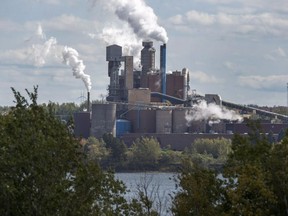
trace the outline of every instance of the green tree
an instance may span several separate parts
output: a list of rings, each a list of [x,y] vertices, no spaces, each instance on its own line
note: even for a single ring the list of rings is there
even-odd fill
[[[178,177],[177,181],[180,187],[179,192],[175,196],[173,200],[172,211],[174,215],[193,215],[197,216],[208,215],[220,215],[223,211],[222,207],[223,199],[223,195],[222,180],[218,179],[216,174],[212,171],[205,168],[201,167],[189,160],[185,160],[183,163],[183,169]]]
[[[110,152],[110,154],[106,164],[104,164],[106,168],[107,167],[113,168],[116,170],[122,169],[127,160],[127,147],[124,142],[117,138],[113,137],[113,135],[111,134],[104,134],[102,138],[105,144],[105,146]]]
[[[96,162],[100,164],[106,159],[108,158],[110,153],[109,150],[110,149],[107,149],[103,140],[102,139],[98,140],[97,138],[93,137],[89,137],[86,141],[83,147],[84,153],[87,155],[88,159]]]
[[[5,116],[0,116],[0,215],[128,215],[129,207],[123,196],[125,188],[122,183],[114,179],[114,175],[102,171],[97,164],[88,162],[84,159],[84,155],[80,152],[79,142],[71,136],[65,125],[55,118],[52,112],[48,112],[41,106],[37,105],[37,86],[32,93],[26,90],[31,103],[18,92],[12,89],[15,97],[16,106]]]
[[[144,137],[139,138],[141,139],[136,139],[132,145],[131,147],[130,164],[134,166],[135,168],[145,170],[151,170],[155,169],[161,156],[161,150],[159,142],[154,138]]]
[[[232,144],[230,139],[220,138],[214,139],[200,138],[202,139],[197,139],[192,143],[190,147],[185,150],[185,153],[189,155],[194,162],[198,163],[207,168],[212,167],[216,165],[223,165],[226,161],[228,158],[229,153],[231,152],[231,148]]]
[[[187,161],[183,164],[184,169],[180,173],[179,180],[180,192],[176,194],[173,204],[172,210],[175,215],[255,215],[264,216],[273,215],[277,216],[288,215],[288,202],[287,198],[288,194],[288,131],[284,138],[280,143],[270,144],[268,138],[261,131],[260,125],[256,122],[250,122],[251,133],[247,136],[234,135],[232,142],[232,150],[224,167],[223,173],[223,177],[216,176],[215,172],[210,171],[196,164],[189,165]]]

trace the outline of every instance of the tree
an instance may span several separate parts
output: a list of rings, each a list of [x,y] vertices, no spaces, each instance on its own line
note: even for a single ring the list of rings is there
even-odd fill
[[[136,139],[132,145],[131,147],[130,164],[131,164],[138,169],[147,170],[153,170],[156,166],[161,156],[161,150],[159,142],[156,139],[147,137],[141,137],[140,139]]]
[[[211,139],[207,139],[201,138],[203,139],[197,139],[192,143],[190,147],[185,150],[185,153],[189,155],[194,162],[203,164],[201,165],[205,167],[207,167],[206,168],[215,166],[216,165],[223,165],[226,161],[228,159],[228,155],[231,151],[231,141],[232,140],[223,138]]]
[[[16,106],[5,116],[0,116],[0,215],[121,215],[129,214],[129,206],[123,197],[125,189],[124,184],[116,180],[113,175],[102,171],[96,163],[92,163],[86,160],[80,149],[78,140],[74,139],[65,126],[59,120],[54,117],[53,112],[48,112],[41,106],[37,105],[38,88],[34,86],[34,92],[26,91],[30,99],[31,103],[18,92],[12,89],[15,97]]]
[[[109,166],[117,170],[118,169],[122,167],[125,163],[127,159],[127,148],[124,142],[117,138],[113,137],[113,135],[111,134],[104,134],[103,137],[102,137],[105,144],[106,148],[110,150],[110,155],[108,163],[106,166]]]
[[[222,184],[221,180],[217,178],[217,176],[214,172],[207,169],[199,167],[198,165],[189,160],[185,160],[183,163],[183,169],[178,177],[177,182],[179,182],[180,189],[178,193],[177,192],[173,201],[172,210],[173,214],[181,216],[184,215],[193,215],[197,216],[206,215],[221,215],[223,208],[222,210],[223,196],[222,198],[223,191]]]
[[[288,156],[288,130],[283,140],[279,143],[273,144],[269,143],[269,139],[262,133],[258,123],[250,122],[251,131],[248,136],[234,135],[232,142],[232,152],[230,153],[223,170],[223,177],[218,176],[213,172],[202,167],[193,160],[194,164],[190,165],[186,160],[183,165],[184,169],[180,172],[179,179],[180,192],[177,193],[173,202],[173,206],[172,210],[175,215],[252,215],[267,216],[273,215],[277,216],[288,215]]]
[[[83,147],[84,151],[84,152],[87,156],[89,160],[92,160],[100,164],[106,159],[108,158],[109,154],[110,154],[109,149],[107,149],[103,140],[102,139],[98,140],[97,138],[93,137],[89,137]]]

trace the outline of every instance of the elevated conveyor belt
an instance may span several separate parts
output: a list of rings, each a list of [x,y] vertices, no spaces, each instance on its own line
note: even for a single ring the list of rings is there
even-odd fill
[[[288,121],[288,116],[264,110],[263,110],[256,108],[243,105],[233,103],[225,101],[222,101],[222,105],[226,107],[233,108],[240,110],[251,112],[253,112],[253,111],[260,115],[265,116],[272,118],[277,118],[286,121]]]
[[[171,103],[175,105],[178,104],[185,104],[186,102],[185,100],[175,97],[161,93],[157,92],[151,92],[151,97],[155,97],[167,100],[171,102]]]

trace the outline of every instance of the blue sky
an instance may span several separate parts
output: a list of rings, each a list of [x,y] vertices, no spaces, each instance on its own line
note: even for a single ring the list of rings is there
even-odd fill
[[[91,96],[93,100],[100,99],[101,94],[105,95],[109,79],[107,75],[107,63],[105,59],[106,46],[115,43],[123,46],[127,54],[139,55],[142,40],[155,38],[149,38],[152,34],[160,36],[165,31],[169,39],[167,45],[167,71],[182,70],[185,66],[190,72],[190,86],[200,94],[219,94],[223,100],[242,104],[275,105],[287,105],[288,60],[288,0],[282,0],[145,0],[3,0],[0,9],[0,105],[13,105],[13,96],[10,87],[22,92],[27,88],[32,90],[34,85],[39,85],[39,102],[81,102],[80,95],[87,90],[81,79],[76,79],[72,72],[72,65],[63,64],[62,50],[65,45],[78,51],[78,61],[82,60],[85,67],[84,73],[90,76],[92,85]],[[141,31],[136,34],[126,20],[121,20],[115,11],[121,11],[123,16],[127,16],[127,11],[120,7],[128,2],[132,5],[130,9],[134,10],[133,6],[142,7],[140,17],[157,24],[151,34],[145,35]],[[155,39],[154,44],[158,58],[161,39]],[[45,52],[49,44],[49,52]],[[146,25],[149,28],[154,25]]]

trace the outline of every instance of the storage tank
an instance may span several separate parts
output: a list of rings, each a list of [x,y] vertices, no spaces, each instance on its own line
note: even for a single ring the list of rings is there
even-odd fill
[[[153,46],[153,42],[151,41],[146,41],[142,42],[143,47],[144,47],[141,51],[141,58],[142,72],[143,74],[147,74],[148,72],[156,70],[155,69],[155,53],[156,51],[154,47]]]
[[[127,120],[123,119],[117,119],[116,122],[116,137],[118,138],[124,135],[125,134],[130,133],[131,131],[131,122]]]
[[[131,121],[132,128],[132,132],[135,133],[155,133],[156,131],[156,110],[144,109],[134,109],[136,110],[132,110],[127,113],[127,118],[130,122]]]
[[[187,119],[186,121],[186,116],[189,111],[190,110],[186,109],[182,108],[183,109],[177,109],[173,110],[173,124],[172,129],[173,133],[185,133],[189,131],[189,125]]]
[[[116,104],[92,104],[92,109],[91,128],[91,135],[100,138],[106,133],[111,133],[114,137],[116,134]]]
[[[90,113],[88,112],[77,112],[75,113],[74,114],[74,135],[77,137],[87,138],[86,139],[90,136],[90,125],[91,127],[90,118]]]
[[[156,133],[171,133],[172,131],[172,110],[157,110],[156,113]]]

